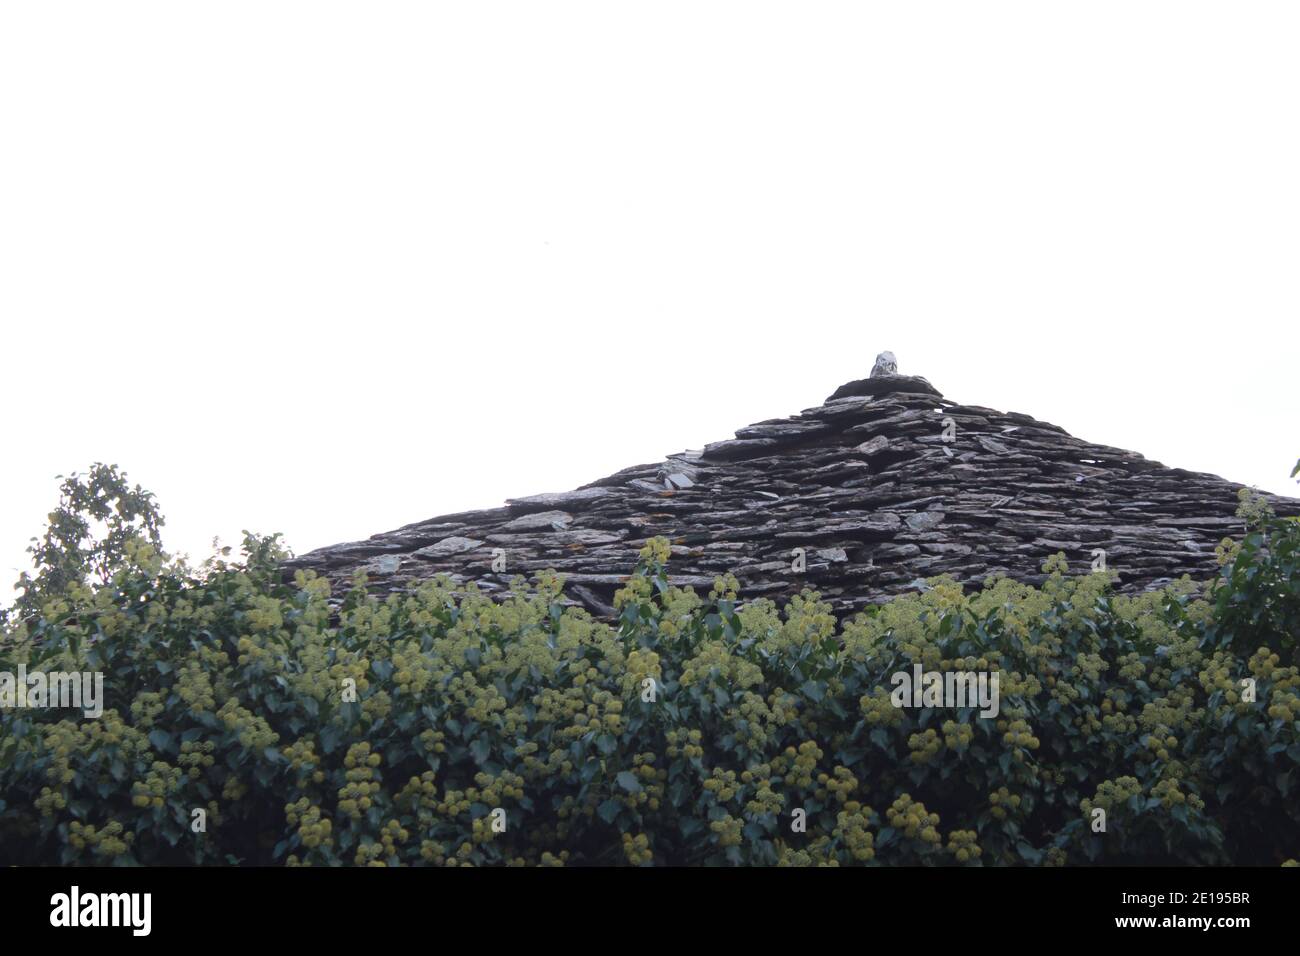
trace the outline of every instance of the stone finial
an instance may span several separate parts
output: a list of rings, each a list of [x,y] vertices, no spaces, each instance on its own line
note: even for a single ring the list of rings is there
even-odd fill
[[[868,378],[854,381],[841,386],[827,400],[827,402],[849,397],[873,397],[891,393],[908,394],[925,394],[943,397],[924,377],[899,374],[895,354],[889,351],[884,351],[878,354],[873,368]]]
[[[898,375],[896,355],[889,351],[885,351],[878,354],[875,361],[875,364],[870,374],[870,378],[874,378],[887,375]]]

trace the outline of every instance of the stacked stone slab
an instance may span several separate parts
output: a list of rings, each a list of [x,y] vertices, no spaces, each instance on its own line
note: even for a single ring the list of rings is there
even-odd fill
[[[783,600],[811,586],[844,615],[918,586],[942,573],[973,587],[995,572],[1036,584],[1045,558],[1064,551],[1072,570],[1086,571],[1103,557],[1124,592],[1148,589],[1186,574],[1202,579],[1216,572],[1215,547],[1224,537],[1241,535],[1236,485],[1216,476],[1163,466],[1131,451],[1086,442],[1031,416],[947,401],[925,378],[899,375],[892,354],[882,353],[870,377],[839,387],[824,403],[792,417],[750,424],[730,439],[619,472],[575,490],[513,499],[503,507],[441,516],[355,542],[322,548],[291,561],[290,569],[311,568],[330,578],[339,594],[360,568],[376,590],[400,591],[440,574],[505,596],[513,576],[550,568],[566,575],[566,596],[599,616],[612,616],[612,595],[635,566],[638,550],[654,535],[672,541],[672,583],[708,590],[716,576],[731,570],[743,584],[743,597]],[[1279,515],[1300,515],[1300,500],[1266,495]]]

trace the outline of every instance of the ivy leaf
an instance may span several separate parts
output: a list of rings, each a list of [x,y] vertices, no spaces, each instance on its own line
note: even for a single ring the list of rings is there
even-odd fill
[[[602,820],[608,824],[612,824],[618,815],[619,811],[623,808],[623,804],[616,799],[610,798],[601,803],[597,809],[597,814]]]
[[[332,724],[327,726],[320,732],[320,737],[322,752],[326,754],[332,753],[337,747],[340,741],[343,730]]]
[[[1036,865],[1042,860],[1043,856],[1042,851],[1038,850],[1026,841],[1017,842],[1017,851],[1021,858],[1031,864]]]

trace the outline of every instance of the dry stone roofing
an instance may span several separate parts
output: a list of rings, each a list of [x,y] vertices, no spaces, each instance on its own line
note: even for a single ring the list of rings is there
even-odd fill
[[[729,439],[621,471],[575,490],[511,499],[504,507],[435,517],[360,541],[326,547],[299,557],[289,567],[316,569],[342,591],[361,568],[375,590],[403,590],[439,574],[505,596],[513,576],[550,568],[565,574],[567,598],[602,617],[613,616],[612,595],[631,572],[647,539],[660,535],[672,541],[671,582],[707,590],[719,574],[732,571],[742,583],[742,597],[784,600],[811,586],[842,615],[921,586],[930,577],[946,573],[971,588],[995,572],[1034,584],[1043,581],[1042,562],[1062,550],[1074,572],[1091,568],[1101,552],[1124,592],[1150,588],[1186,574],[1202,579],[1216,572],[1215,547],[1224,538],[1244,531],[1236,512],[1239,486],[1213,475],[1167,467],[1133,452],[1085,441],[1027,415],[950,402],[924,378],[898,374],[895,358],[886,351],[868,378],[844,384],[821,404],[790,417],[748,425]],[[1300,500],[1266,495],[1279,515],[1300,515]]]

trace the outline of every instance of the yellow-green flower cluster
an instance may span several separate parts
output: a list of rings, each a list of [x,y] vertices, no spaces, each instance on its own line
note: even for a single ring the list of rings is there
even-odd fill
[[[1153,754],[1156,759],[1165,760],[1170,759],[1170,751],[1178,745],[1178,739],[1172,735],[1163,738],[1151,733],[1146,739],[1146,746]]]
[[[670,639],[678,637],[684,629],[690,626],[691,615],[701,606],[702,602],[699,596],[693,589],[673,586],[661,595],[662,609],[659,621],[659,630],[661,638]]]
[[[425,771],[418,775],[410,777],[407,783],[398,793],[396,797],[397,803],[416,809],[431,810],[437,807],[439,801],[435,781],[435,775],[433,771]]]
[[[1235,514],[1249,527],[1257,526],[1266,519],[1274,516],[1275,512],[1267,497],[1252,488],[1242,487],[1238,492],[1238,498],[1239,504]]]
[[[447,857],[445,845],[436,841],[426,839],[421,841],[419,856],[425,862],[437,866],[445,865]]]
[[[857,778],[846,768],[842,766],[836,766],[831,774],[821,773],[817,778],[820,787],[816,794],[820,798],[830,797],[843,806],[859,785]]]
[[[668,779],[668,770],[655,767],[656,754],[647,752],[633,756],[631,773],[636,777],[641,786],[637,791],[618,795],[621,802],[631,810],[643,805],[651,811],[659,810],[664,791],[662,783]],[[705,790],[711,790],[720,800],[731,799],[720,797],[720,791],[727,785],[725,776],[718,770],[714,770],[714,777],[704,783]],[[731,777],[734,796],[734,772]]]
[[[982,850],[977,843],[977,832],[969,830],[954,830],[949,833],[947,849],[956,859],[960,863],[977,860],[982,854]]]
[[[812,787],[818,761],[822,758],[823,752],[814,741],[803,741],[797,748],[791,747],[786,748],[785,756],[790,763],[790,768],[784,777],[786,785],[796,788],[808,788]]]
[[[1142,680],[1146,675],[1147,670],[1140,654],[1136,652],[1130,652],[1119,656],[1117,673],[1121,677],[1131,681]]]
[[[1247,665],[1251,674],[1262,679],[1267,679],[1272,677],[1280,662],[1281,658],[1277,653],[1265,646],[1260,646],[1248,660]]]
[[[968,748],[973,737],[974,729],[970,724],[962,723],[947,719],[942,725],[942,730],[944,737],[944,745],[951,750],[960,752]]]
[[[430,728],[421,732],[418,739],[424,748],[426,752],[440,754],[445,753],[446,749],[445,744],[445,736],[442,731]],[[519,753],[524,753],[521,747]]]
[[[498,817],[494,815],[475,817],[471,824],[472,843],[476,845],[487,843],[494,839],[498,834],[493,824]]]
[[[315,753],[315,742],[310,738],[301,738],[288,745],[282,751],[296,775],[300,786],[305,786],[307,782],[319,784],[324,782],[325,774],[321,767],[321,758]]]
[[[425,665],[425,657],[420,651],[420,646],[413,641],[404,641],[393,649],[393,682],[400,693],[419,697],[425,690],[433,676]]]
[[[999,720],[997,725],[999,730],[1003,731],[1003,742],[1015,749],[1014,756],[1018,759],[1023,758],[1023,749],[1036,750],[1040,745],[1040,740],[1033,734],[1029,725],[1025,720],[1018,718],[1008,722]]]
[[[363,741],[349,747],[344,762],[346,783],[338,792],[338,810],[354,819],[359,819],[372,805],[382,788],[374,769],[383,764],[380,753],[372,753],[369,742]]]
[[[727,802],[733,799],[739,791],[739,787],[737,783],[737,774],[733,771],[724,771],[719,768],[715,768],[710,779],[705,780],[702,785],[705,790],[713,794],[719,802]]]
[[[695,655],[684,662],[679,681],[684,688],[712,679],[723,682],[730,688],[746,689],[762,683],[764,679],[763,672],[757,665],[734,654],[729,646],[719,642],[711,642],[700,645]]]
[[[615,591],[613,602],[615,608],[620,610],[629,605],[645,602],[650,599],[655,587],[652,582],[645,574],[637,573],[630,576],[624,586]]]
[[[633,835],[625,832],[622,836],[622,845],[624,854],[629,863],[634,866],[644,865],[653,862],[653,853],[650,849],[648,836],[644,834]]]
[[[397,856],[398,846],[407,842],[411,838],[408,830],[402,827],[398,820],[391,819],[384,824],[380,832],[381,843],[386,857]]]
[[[266,719],[244,708],[233,699],[228,699],[217,712],[217,716],[223,723],[227,729],[236,733],[242,746],[251,750],[262,750],[275,745],[279,739],[279,735],[271,729]]]
[[[765,764],[742,772],[741,777],[742,783],[749,784],[753,783],[755,787],[752,799],[746,804],[746,812],[752,816],[775,815],[781,812],[785,803],[783,796],[772,789],[771,765]]]
[[[1036,697],[1042,692],[1042,683],[1034,674],[1025,674],[1016,670],[1001,670],[1000,676],[999,694],[1003,697]]]
[[[1122,776],[1112,780],[1103,781],[1098,787],[1093,797],[1082,800],[1080,806],[1086,815],[1091,813],[1094,808],[1100,808],[1110,812],[1115,807],[1124,804],[1129,798],[1142,794],[1142,786],[1136,778],[1129,776]]]
[[[710,822],[710,830],[717,835],[719,845],[723,847],[740,846],[743,841],[743,820],[726,815]]]
[[[665,738],[667,743],[666,752],[669,757],[676,757],[680,755],[688,759],[698,759],[704,757],[704,751],[701,745],[702,733],[695,728],[688,731],[671,730],[666,733]]]
[[[640,695],[647,680],[654,680],[656,689],[662,684],[662,675],[659,655],[652,651],[634,649],[628,653],[626,660],[626,672],[623,677],[622,684],[623,693]]]
[[[165,702],[161,693],[145,691],[138,694],[130,706],[130,711],[136,726],[147,729],[152,727],[155,719],[165,708]]]
[[[200,661],[191,661],[181,669],[176,686],[176,692],[189,708],[196,712],[212,712],[215,708],[216,695],[207,672]]]
[[[911,751],[910,758],[914,763],[922,764],[927,763],[932,759],[942,750],[943,744],[936,730],[932,728],[927,729],[909,736],[908,745]]]
[[[144,780],[132,782],[132,804],[139,808],[160,808],[164,805],[166,797],[180,784],[181,770],[161,761],[154,761]]]
[[[778,867],[839,867],[839,861],[829,850],[830,837],[824,836],[814,839],[806,848],[796,849],[788,846],[781,841],[776,842]]]
[[[248,636],[241,636],[237,642],[237,657],[236,661],[239,666],[258,666],[269,669],[273,667],[276,661],[276,655],[263,644]]]
[[[466,791],[468,798],[494,806],[508,799],[518,800],[524,798],[523,777],[508,770],[503,770],[500,774],[495,776],[482,772],[475,775],[474,780],[476,787],[470,788]]]
[[[388,866],[384,858],[386,854],[383,844],[375,842],[364,842],[358,846],[353,859],[354,864],[358,866],[381,868]]]
[[[190,779],[196,780],[201,777],[203,768],[211,768],[215,762],[215,744],[212,740],[202,741],[186,741],[181,744],[180,751],[177,762]]]
[[[736,601],[740,591],[740,583],[733,573],[728,572],[716,578],[709,594],[709,601]]]
[[[290,826],[297,826],[297,834],[303,846],[309,849],[333,846],[332,821],[324,816],[320,807],[312,804],[306,796],[297,801],[285,806],[286,820]]]
[[[1241,542],[1235,540],[1231,538],[1224,537],[1215,548],[1216,561],[1221,567],[1233,563],[1241,550]]]
[[[43,817],[52,817],[57,810],[67,809],[66,799],[62,793],[47,786],[41,788],[40,794],[34,802],[35,807]]]
[[[845,808],[836,815],[836,827],[832,835],[844,844],[853,860],[860,862],[868,862],[875,858],[874,834],[870,829],[873,810],[869,807],[846,803]]]
[[[439,815],[446,817],[456,817],[469,812],[473,802],[466,791],[448,788],[444,791],[441,801],[436,805],[436,810]]]
[[[69,825],[68,844],[79,851],[89,848],[95,856],[110,859],[126,855],[134,842],[135,834],[126,830],[121,822],[114,820],[99,828],[73,820]]]
[[[281,602],[272,596],[259,595],[252,598],[251,605],[245,612],[245,619],[254,632],[266,632],[278,630],[283,627],[284,623]],[[241,643],[241,652],[245,651]],[[241,664],[246,662],[241,658]]]
[[[1290,723],[1300,719],[1300,696],[1289,690],[1279,690],[1275,687],[1267,712],[1270,718]]]
[[[870,694],[862,696],[859,701],[859,708],[869,726],[895,727],[901,724],[905,715],[903,709],[894,706],[890,699],[889,692],[883,688],[876,688]]]
[[[1230,704],[1236,704],[1239,699],[1239,684],[1235,681],[1232,673],[1234,664],[1230,655],[1224,651],[1216,651],[1198,675],[1201,684],[1207,694],[1222,690],[1225,700]]]
[[[1062,576],[1069,573],[1069,567],[1067,558],[1064,552],[1058,551],[1045,560],[1041,566],[1042,571],[1047,574]]]
[[[1138,724],[1136,718],[1124,712],[1128,705],[1127,695],[1120,691],[1110,690],[1106,698],[1100,703],[1101,721],[1103,729],[1116,737],[1124,738],[1136,733]]]
[[[1155,783],[1151,789],[1151,796],[1160,800],[1162,806],[1168,809],[1180,805],[1185,805],[1194,810],[1199,811],[1204,809],[1204,802],[1195,794],[1185,794],[1180,789],[1178,780],[1170,776]]]
[[[133,535],[126,540],[123,545],[123,551],[128,566],[134,566],[147,575],[153,577],[160,573],[166,556],[158,550],[152,543],[137,535]]]
[[[745,690],[740,696],[738,707],[729,709],[727,713],[728,719],[734,727],[738,743],[744,744],[754,750],[761,750],[766,744],[769,738],[769,727],[774,728],[779,726],[771,707],[760,694]]]
[[[330,666],[327,671],[333,691],[339,699],[343,699],[343,694],[347,691],[354,688],[359,698],[371,686],[366,675],[370,666],[369,660],[363,657],[340,660]],[[351,684],[346,684],[345,681],[351,681]]]
[[[649,539],[639,553],[640,558],[645,562],[652,565],[657,564],[666,564],[671,556],[671,545],[668,539],[660,536]]]
[[[1005,819],[1008,815],[1019,809],[1022,801],[1020,796],[1012,793],[1004,786],[989,794],[990,814],[997,819]]]
[[[925,843],[935,845],[940,844],[940,836],[937,829],[940,819],[938,814],[928,812],[924,804],[913,800],[909,794],[905,793],[899,796],[887,810],[887,818],[890,825],[904,833],[908,838],[919,839]]]

